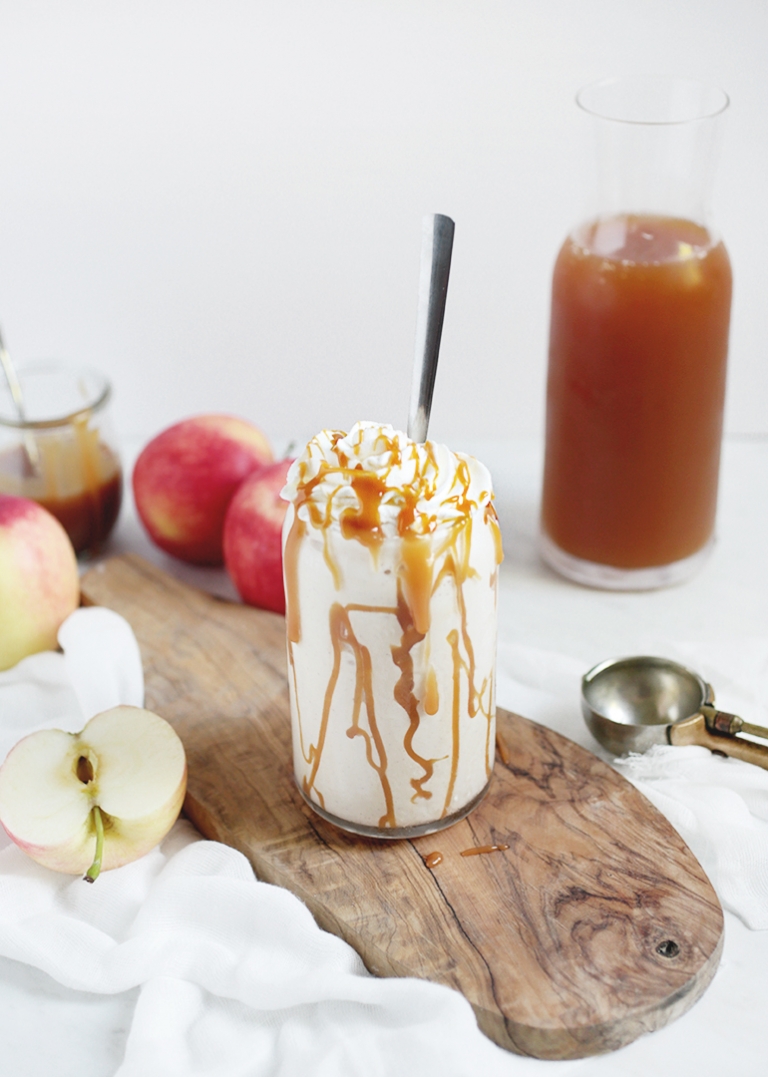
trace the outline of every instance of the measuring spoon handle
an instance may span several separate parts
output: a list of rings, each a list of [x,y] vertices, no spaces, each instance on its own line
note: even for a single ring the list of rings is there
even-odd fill
[[[746,721],[738,715],[718,710],[708,700],[701,708],[701,712],[704,716],[708,727],[712,732],[734,735],[742,733],[754,736],[768,741],[768,729]]]
[[[706,718],[702,712],[669,726],[669,740],[672,745],[696,745],[708,748],[713,751],[768,769],[768,746],[754,743],[728,733],[712,733],[707,727]]]

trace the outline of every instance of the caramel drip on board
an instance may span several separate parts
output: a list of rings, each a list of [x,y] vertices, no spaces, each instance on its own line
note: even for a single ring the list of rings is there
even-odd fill
[[[427,868],[433,869],[439,865],[444,860],[443,854],[439,851],[435,850],[427,855],[424,859],[424,862]]]
[[[460,854],[463,857],[478,855],[482,855],[491,853],[505,851],[509,849],[509,844],[494,844],[492,845],[487,845],[474,847],[461,851]]]

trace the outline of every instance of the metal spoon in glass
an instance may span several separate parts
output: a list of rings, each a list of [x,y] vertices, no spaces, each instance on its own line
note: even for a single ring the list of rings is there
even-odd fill
[[[26,415],[21,387],[16,370],[5,344],[1,328],[0,331],[0,360],[9,388],[12,400],[21,424],[26,422]],[[31,430],[25,429],[23,433],[23,441],[30,467],[35,474],[39,471],[40,456],[38,448]]]
[[[426,442],[445,310],[455,225],[453,220],[443,215],[437,214],[425,217],[423,224],[416,343],[410,408],[407,429],[408,437],[417,442]]]

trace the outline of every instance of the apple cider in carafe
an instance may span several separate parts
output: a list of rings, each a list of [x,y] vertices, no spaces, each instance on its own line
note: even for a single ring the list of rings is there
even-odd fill
[[[667,565],[690,557],[705,546],[712,537],[716,505],[732,280],[726,248],[701,226],[688,220],[663,216],[621,215],[589,223],[570,235],[558,255],[553,278],[542,521],[545,536],[561,550],[587,562],[627,569]]]

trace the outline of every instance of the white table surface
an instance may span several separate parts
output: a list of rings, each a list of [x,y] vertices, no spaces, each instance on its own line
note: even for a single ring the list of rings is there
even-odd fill
[[[711,669],[718,671],[724,656],[732,662],[715,683],[719,705],[766,725],[768,720],[768,575],[768,440],[728,441],[724,447],[717,543],[706,567],[688,584],[658,592],[626,594],[593,591],[560,580],[537,559],[536,544],[541,445],[524,440],[455,446],[474,452],[492,468],[505,545],[500,594],[500,654],[516,645],[571,657],[583,670],[611,655],[653,653],[682,657],[688,644],[711,657]],[[563,1063],[534,1063],[540,1074],[591,1074],[615,1077],[706,1077],[725,1073],[749,1077],[765,1074],[768,1049],[766,998],[768,991],[768,932],[749,931],[736,917],[726,912],[726,938],[722,964],[708,990],[692,1010],[671,1025],[608,1056]],[[119,1066],[138,990],[111,997],[79,994],[59,986],[45,974],[10,960],[0,960],[0,1073],[22,1077],[107,1077]],[[199,570],[180,565],[153,548],[137,522],[129,493],[108,554],[136,551],[187,580],[229,597],[234,594],[223,570]],[[582,724],[577,697],[569,703],[556,693],[549,699],[506,684],[501,677],[498,703],[545,722],[592,750],[599,750]],[[761,682],[767,691],[745,696],[740,684]],[[519,1071],[519,1060],[509,1055],[509,1077]],[[136,453],[130,447],[125,456],[129,465]]]

